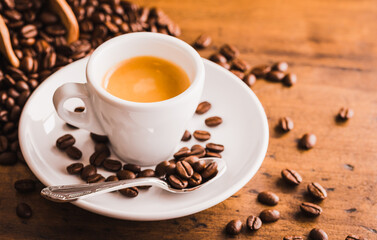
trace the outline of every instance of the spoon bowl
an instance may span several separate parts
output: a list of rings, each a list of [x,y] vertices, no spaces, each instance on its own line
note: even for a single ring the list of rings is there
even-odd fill
[[[170,186],[165,180],[155,177],[150,177],[131,179],[117,181],[111,182],[106,182],[86,184],[61,185],[59,186],[50,186],[42,189],[41,194],[46,199],[56,202],[70,202],[87,197],[92,196],[99,194],[110,192],[126,188],[141,186],[155,186],[172,193],[188,193],[208,185],[223,175],[226,170],[226,164],[224,160],[220,158],[201,158],[205,161],[206,165],[210,164],[212,162],[216,162],[218,166],[217,167],[218,173],[212,178],[204,183],[197,186],[191,188],[177,189]]]

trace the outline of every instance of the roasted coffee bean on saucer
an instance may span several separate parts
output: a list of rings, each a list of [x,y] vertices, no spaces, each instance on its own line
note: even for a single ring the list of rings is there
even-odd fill
[[[57,139],[56,144],[57,148],[61,149],[59,150],[64,150],[73,145],[76,141],[74,137],[70,134],[66,134]]]
[[[220,125],[223,121],[221,117],[217,116],[212,116],[214,117],[210,117],[206,119],[205,120],[205,124],[209,127],[214,127]]]
[[[181,141],[189,141],[191,138],[191,133],[187,130],[186,129],[182,137]]]
[[[203,102],[201,102],[198,106],[196,110],[196,113],[199,114],[203,114],[207,112],[211,108],[211,104],[209,102],[205,101]]]
[[[199,141],[206,141],[210,139],[211,138],[211,134],[207,131],[203,130],[196,130],[193,134],[193,135],[195,138],[196,139]]]

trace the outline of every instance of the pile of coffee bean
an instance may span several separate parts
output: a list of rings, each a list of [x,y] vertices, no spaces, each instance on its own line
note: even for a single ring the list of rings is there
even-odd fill
[[[213,143],[207,143],[205,147],[198,144],[193,145],[191,148],[183,147],[174,154],[172,160],[160,162],[155,169],[147,169],[141,170],[140,166],[132,164],[125,164],[123,167],[121,161],[110,158],[111,152],[108,145],[110,140],[105,136],[90,133],[90,137],[95,142],[94,152],[89,159],[89,164],[85,166],[83,163],[73,163],[66,167],[68,174],[81,176],[79,177],[88,183],[93,183],[107,181],[114,181],[146,177],[158,177],[165,180],[173,188],[179,189],[192,188],[204,183],[217,175],[218,171],[216,162],[207,163],[201,158],[210,157],[222,158],[221,154],[224,150],[224,145]],[[70,159],[75,160],[81,159],[82,153],[79,149],[73,146],[76,142],[75,138],[70,134],[66,134],[56,139],[56,147],[67,154]],[[120,193],[128,197],[137,197],[140,189],[148,189],[150,186],[142,186],[123,189],[119,190]],[[202,130],[196,130],[193,134],[196,139],[201,142],[209,140],[211,136],[209,132]],[[205,124],[210,127],[216,127],[222,123],[222,118],[218,116],[214,116],[205,119]],[[199,104],[196,110],[196,114],[203,114],[209,111],[212,105],[207,100]],[[98,167],[108,171],[117,173],[106,178],[97,172]],[[191,139],[191,134],[187,129],[182,137],[181,141],[187,141]],[[74,111],[79,112],[85,111],[85,107],[76,107]],[[71,128],[76,129],[76,127],[68,124]]]

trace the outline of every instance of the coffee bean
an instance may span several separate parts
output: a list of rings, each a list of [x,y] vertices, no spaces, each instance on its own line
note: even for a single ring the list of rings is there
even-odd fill
[[[184,179],[189,179],[193,175],[194,171],[189,163],[185,161],[178,161],[176,164],[176,171],[178,175],[179,176]]]
[[[252,75],[253,74],[258,78],[265,78],[270,71],[271,71],[271,67],[267,65],[257,65],[259,66],[255,66],[251,71]]]
[[[301,208],[302,213],[310,217],[315,217],[319,216],[322,212],[322,208],[319,206],[315,204],[307,202],[305,202],[300,205],[300,210]]]
[[[6,7],[10,9],[14,9],[15,7],[15,1],[13,0],[4,0],[3,3]]]
[[[61,150],[64,150],[73,145],[76,141],[74,137],[70,134],[66,134],[57,139],[56,144],[57,148]]]
[[[203,147],[197,144],[191,147],[191,151],[189,155],[192,156],[197,156],[199,158],[204,157],[206,153],[206,149]]]
[[[205,161],[200,159],[201,160],[199,160],[192,165],[193,168],[195,172],[201,173],[204,169],[205,169],[206,165]]]
[[[124,170],[127,170],[131,171],[136,174],[140,172],[141,171],[141,167],[139,165],[131,164],[125,164],[123,167]]]
[[[278,204],[279,200],[279,197],[274,193],[269,191],[263,191],[265,192],[260,192],[258,195],[258,201],[262,203],[270,206],[274,206]]]
[[[266,80],[273,82],[280,82],[284,79],[285,75],[284,72],[274,70],[269,72],[268,72],[266,76]]]
[[[14,184],[14,186],[17,191],[21,193],[29,193],[34,191],[36,186],[36,184],[34,180],[30,179],[19,179],[21,180],[17,180]]]
[[[4,153],[0,153],[0,165],[13,165],[17,163],[17,157],[16,153],[12,152],[2,152]]]
[[[193,135],[195,138],[196,139],[199,141],[206,141],[210,139],[211,135],[209,132],[202,130],[196,130],[193,134]]]
[[[88,182],[86,183],[96,183],[105,181],[105,178],[100,174],[96,173],[96,174],[91,175],[87,177],[86,181]]]
[[[196,113],[199,114],[203,114],[210,110],[211,106],[211,104],[209,102],[205,101],[203,102],[201,102],[198,106],[196,110]]]
[[[315,198],[319,200],[322,200],[326,198],[327,196],[327,192],[319,183],[313,182],[309,184],[308,183],[307,189],[310,194]]]
[[[354,113],[353,109],[347,108],[342,107],[339,111],[338,115],[337,116],[338,119],[344,121],[345,121],[353,117]]]
[[[216,54],[212,54],[209,58],[209,60],[210,60],[216,63],[227,63],[227,59],[221,54],[219,53],[214,53]]]
[[[225,229],[227,234],[232,235],[237,235],[241,232],[243,225],[241,221],[242,220],[236,219],[234,220],[232,220],[227,224]]]
[[[80,174],[84,166],[82,163],[74,163],[66,167],[68,173],[71,174]]]
[[[200,159],[196,156],[194,155],[186,157],[183,159],[183,160],[190,164],[191,166]]]
[[[15,105],[15,107],[14,105],[9,115],[9,120],[13,121],[17,121],[19,119],[21,112],[21,108],[19,106]]]
[[[201,184],[202,182],[202,177],[199,173],[195,172],[194,173],[191,177],[192,178],[188,179],[188,186],[191,187],[195,187]]]
[[[132,179],[136,178],[136,174],[133,172],[129,170],[121,170],[116,173],[118,174],[116,174],[118,179],[121,180],[128,179]]]
[[[34,62],[32,57],[30,56],[26,56],[21,60],[20,64],[20,68],[24,71],[29,73],[33,71],[33,62]]]
[[[191,138],[191,133],[187,130],[186,129],[182,137],[181,141],[189,141]]]
[[[54,25],[47,26],[45,29],[45,31],[49,34],[53,36],[58,36],[65,35],[67,31],[66,30],[63,25],[58,24],[54,24]]]
[[[108,143],[109,141],[107,136],[99,135],[98,135],[94,133],[90,133],[90,136],[93,141],[97,143]]]
[[[201,174],[203,178],[203,179],[207,180],[214,177],[218,172],[218,168],[217,170],[218,165],[217,162],[210,162],[212,163],[208,164]]]
[[[344,239],[347,240],[368,240],[366,238],[357,236],[358,235],[349,235]]]
[[[109,157],[109,153],[105,151],[100,151],[102,152],[95,152],[90,156],[89,161],[91,165],[97,166],[97,167],[102,165],[105,160],[105,159]]]
[[[186,147],[183,147],[179,150],[173,155],[175,159],[179,159],[187,156],[190,154],[190,150]]]
[[[206,48],[207,47],[211,44],[212,40],[212,39],[209,35],[205,34],[201,34],[195,41],[193,45],[194,45],[194,47],[202,49],[202,48]]]
[[[294,85],[295,83],[296,85],[297,79],[297,75],[293,73],[290,73],[286,74],[286,75],[283,80],[283,84],[286,86],[290,87]]]
[[[18,216],[18,217],[23,218],[30,218],[32,215],[32,210],[30,206],[28,204],[24,203],[19,203],[16,208],[16,212]]]
[[[284,180],[288,183],[294,185],[298,185],[302,182],[302,178],[300,174],[294,170],[290,169],[285,169],[281,171],[281,175],[283,179]]]
[[[68,156],[69,157],[74,160],[78,160],[82,157],[82,153],[79,149],[74,146],[71,146],[66,149],[65,150],[65,151]]]
[[[260,218],[256,216],[251,215],[251,216],[248,217],[246,223],[246,227],[247,225],[248,230],[255,231],[261,228],[262,224],[262,222]]]
[[[284,62],[278,62],[272,65],[272,69],[277,71],[286,72],[288,69],[288,63]]]
[[[94,148],[95,152],[105,152],[107,156],[110,156],[110,150],[106,144],[102,143],[95,143],[95,147]]]
[[[164,161],[160,163],[156,166],[155,171],[156,176],[161,177],[161,176],[165,176],[169,168],[170,162],[166,161]]]
[[[170,165],[168,167],[166,171],[166,175],[171,175],[175,174],[176,170],[176,163],[174,162],[169,161]]]
[[[314,147],[316,143],[317,139],[315,135],[310,133],[306,133],[308,134],[304,134],[301,139],[300,139],[298,144],[301,149],[310,149]]]
[[[244,72],[237,70],[232,69],[232,70],[229,71],[238,77],[238,78],[242,80],[245,76]]]
[[[245,75],[243,79],[244,83],[245,83],[250,87],[252,87],[256,82],[256,78],[254,74],[250,73],[246,75]]]
[[[119,192],[123,195],[130,198],[134,198],[134,197],[138,196],[138,188],[136,187],[132,187],[130,188],[120,189]]]
[[[168,180],[170,184],[173,188],[180,189],[186,188],[188,185],[188,181],[180,178],[181,177],[175,176],[177,175],[169,175],[168,178]]]
[[[32,24],[28,24],[21,28],[20,32],[23,37],[26,38],[33,38],[37,36],[38,32],[37,28],[36,26]]]
[[[108,176],[105,180],[105,182],[119,181],[118,177],[115,175],[112,175]]]
[[[239,50],[235,47],[231,45],[227,44],[223,45],[220,49],[220,53],[225,56],[228,60],[233,60],[233,59],[238,57],[239,53]]]
[[[7,150],[8,146],[8,141],[6,137],[4,136],[0,136],[0,153],[5,152]]]
[[[250,65],[245,61],[241,59],[237,58],[236,60],[235,58],[232,62],[231,68],[237,70],[241,71],[242,72],[248,71],[250,69]]]
[[[97,173],[97,170],[95,166],[91,165],[87,165],[82,169],[81,174],[81,178],[86,181],[88,177],[93,175]]]
[[[265,223],[276,222],[280,217],[280,212],[274,209],[266,209],[261,212],[259,216],[263,223]]]
[[[103,163],[103,167],[107,170],[109,171],[116,172],[120,170],[121,170],[122,166],[122,163],[119,161],[118,160],[106,159]]]
[[[137,178],[138,176],[138,178],[149,177],[155,177],[155,171],[152,169],[146,169],[142,171],[138,174]]]
[[[58,18],[55,14],[45,11],[43,12],[39,15],[39,19],[43,22],[41,23],[47,24],[45,25],[57,23],[59,19]]]
[[[210,117],[205,120],[205,124],[209,127],[214,127],[219,125],[223,122],[221,117],[215,116],[214,117]]]
[[[298,236],[288,235],[284,237],[283,240],[302,240],[305,239],[301,236]]]
[[[50,69],[54,67],[56,63],[56,53],[52,51],[48,52],[47,52],[43,60],[42,65],[44,69]]]
[[[206,157],[207,157],[222,158],[221,154],[216,152],[212,152],[207,150],[205,156]]]
[[[207,143],[206,145],[206,149],[209,151],[219,153],[224,151],[224,146],[220,144],[211,143]]]
[[[279,125],[280,129],[286,132],[292,130],[294,126],[294,124],[291,118],[287,117],[284,117],[279,119]]]
[[[328,236],[324,230],[316,228],[314,228],[310,231],[309,236],[309,238],[312,240],[328,240]]]

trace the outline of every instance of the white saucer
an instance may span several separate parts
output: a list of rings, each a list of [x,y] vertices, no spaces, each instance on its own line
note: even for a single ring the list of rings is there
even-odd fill
[[[222,154],[227,164],[227,171],[217,180],[209,185],[191,193],[183,194],[173,194],[154,187],[147,190],[141,190],[136,198],[130,199],[123,196],[118,193],[108,193],[77,201],[72,204],[99,214],[116,218],[132,220],[161,220],[180,217],[195,213],[213,206],[225,200],[244,186],[252,178],[259,168],[266,154],[269,136],[267,119],[263,107],[253,92],[239,79],[228,71],[214,63],[204,59],[206,78],[202,99],[212,103],[212,109],[203,115],[195,115],[187,129],[191,132],[197,129],[208,130],[213,134],[210,142],[219,143],[225,145],[225,150]],[[83,157],[80,161],[86,165],[90,156],[95,149],[87,131],[79,129],[75,130],[69,129],[57,115],[52,104],[52,95],[59,86],[67,82],[85,82],[85,69],[88,57],[70,64],[52,75],[39,86],[29,99],[22,113],[19,129],[19,139],[21,148],[28,166],[44,185],[55,185],[83,183],[79,177],[70,175],[66,172],[66,166],[76,161],[71,160],[54,146],[57,138],[67,133],[71,133],[76,139],[76,146],[83,151]],[[205,118],[217,115],[223,117],[223,122],[220,126],[209,129],[204,123]],[[189,142],[180,144],[184,146],[191,146],[197,143],[204,145],[192,138]],[[106,177],[112,173],[102,171],[98,171]]]

